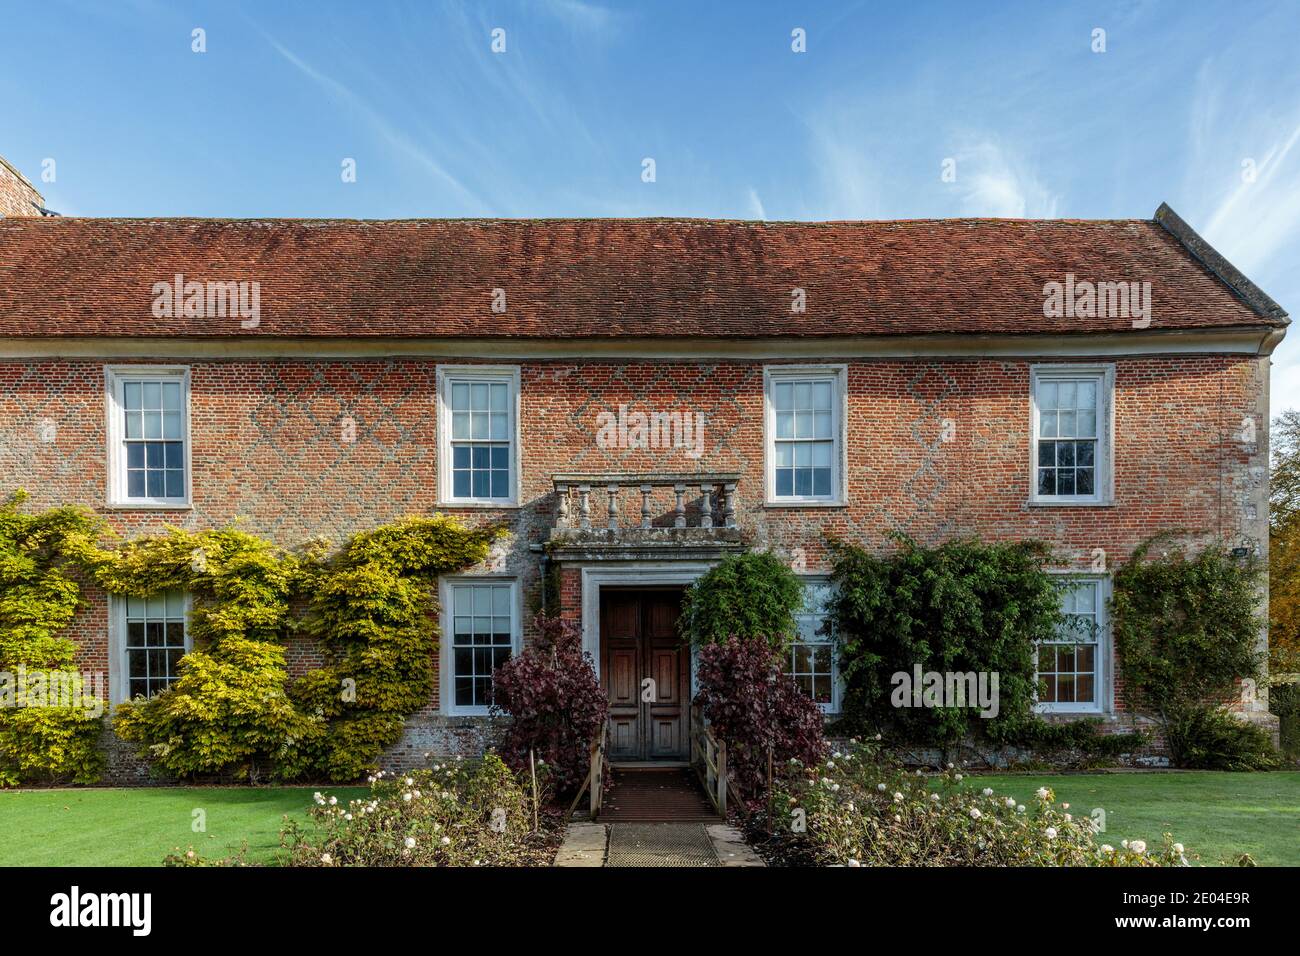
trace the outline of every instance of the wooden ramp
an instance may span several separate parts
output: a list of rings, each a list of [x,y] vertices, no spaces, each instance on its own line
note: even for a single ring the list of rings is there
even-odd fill
[[[605,789],[599,819],[603,823],[717,823],[719,819],[689,768],[632,768],[620,766],[611,770],[610,779]]]

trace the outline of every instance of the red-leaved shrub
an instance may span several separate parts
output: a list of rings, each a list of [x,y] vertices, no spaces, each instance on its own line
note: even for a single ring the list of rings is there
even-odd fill
[[[493,714],[508,714],[512,719],[497,750],[508,765],[519,770],[528,767],[530,750],[550,765],[551,777],[559,796],[581,786],[589,769],[589,745],[600,730],[608,712],[608,699],[601,687],[592,657],[582,650],[580,629],[575,623],[541,613],[534,619],[535,639],[520,653],[495,671]]]
[[[781,774],[792,757],[807,766],[816,763],[825,752],[822,715],[817,705],[782,671],[779,654],[763,640],[733,638],[721,643],[705,645],[698,649],[697,682],[699,689],[695,702],[719,739],[726,742],[729,773],[747,802],[760,802],[765,799],[769,749],[775,771]]]

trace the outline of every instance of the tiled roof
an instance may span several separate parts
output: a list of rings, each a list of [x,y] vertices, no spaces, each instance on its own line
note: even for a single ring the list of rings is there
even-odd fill
[[[0,336],[315,336],[562,337],[799,336],[1119,332],[1134,328],[1129,318],[1043,317],[1044,283],[1066,280],[1151,282],[1154,330],[1285,325],[1286,314],[1227,264],[1168,211],[1173,220],[938,220],[799,223],[647,219],[599,220],[416,220],[0,219]],[[235,318],[155,317],[153,285],[179,273],[192,282],[260,282],[260,325],[250,332]],[[806,312],[792,311],[794,289],[806,290]],[[506,312],[492,311],[494,289],[505,290]]]

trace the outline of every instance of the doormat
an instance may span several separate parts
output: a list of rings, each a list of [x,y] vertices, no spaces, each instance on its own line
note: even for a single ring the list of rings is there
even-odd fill
[[[711,840],[704,826],[700,824],[634,824],[614,823],[611,828],[605,865],[609,867],[715,867],[720,865]]]

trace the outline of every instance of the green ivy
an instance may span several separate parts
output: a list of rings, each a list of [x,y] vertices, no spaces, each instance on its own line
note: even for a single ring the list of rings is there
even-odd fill
[[[1131,705],[1154,714],[1162,726],[1173,762],[1179,766],[1223,766],[1235,759],[1222,756],[1225,746],[1261,750],[1261,735],[1245,731],[1235,733],[1212,711],[1235,696],[1238,679],[1259,679],[1264,656],[1257,647],[1263,622],[1258,610],[1262,569],[1252,561],[1236,561],[1217,545],[1190,557],[1176,545],[1152,558],[1152,549],[1169,535],[1159,535],[1142,544],[1115,573],[1112,621],[1118,666]],[[1259,760],[1244,754],[1237,763],[1266,765],[1269,754],[1263,753]]]
[[[1035,643],[1053,636],[1061,620],[1058,587],[1046,570],[1047,549],[1037,542],[997,543],[958,541],[931,548],[921,547],[901,536],[899,551],[884,557],[840,541],[831,541],[834,595],[831,611],[835,622],[843,678],[846,683],[843,724],[849,730],[885,729],[905,743],[946,746],[968,737],[981,737],[1000,744],[1016,743],[1035,732],[1040,721],[1032,714],[1036,680],[1033,653]],[[912,674],[918,664],[923,672],[981,672],[998,675],[998,714],[990,718],[980,717],[974,707],[894,707],[894,673]]]
[[[26,497],[21,491],[0,506],[0,673],[0,787],[29,782],[58,783],[89,783],[98,778],[103,762],[97,745],[102,725],[100,707],[34,706],[38,686],[49,678],[62,682],[76,701],[91,693],[74,667],[77,646],[59,633],[72,623],[80,604],[78,588],[62,550],[68,539],[90,533],[98,524],[93,514],[68,507],[36,515],[25,514],[18,509]]]
[[[502,527],[471,529],[444,515],[408,518],[353,536],[336,555],[321,541],[296,554],[235,528],[191,532],[175,528],[132,541],[108,540],[105,523],[86,511],[62,508],[34,516],[20,513],[21,494],[0,509],[0,670],[12,665],[71,667],[76,646],[56,634],[74,620],[80,593],[70,569],[113,594],[143,597],[179,589],[192,596],[190,631],[196,648],[182,659],[178,680],[164,693],[118,705],[114,729],[165,770],[180,777],[239,772],[251,777],[355,779],[372,768],[384,748],[399,740],[405,718],[425,705],[431,695],[438,635],[433,587],[437,577],[481,563]],[[0,784],[45,777],[87,782],[98,774],[99,756],[94,744],[99,722],[82,729],[68,713],[51,710],[44,733],[33,733],[34,710],[0,713]],[[322,644],[327,663],[295,681],[288,675],[283,640],[299,630]]]
[[[746,552],[729,555],[695,581],[685,593],[679,625],[682,634],[694,644],[722,643],[733,637],[765,639],[777,649],[784,647],[795,633],[795,615],[804,605],[804,587],[796,574],[772,552]]]

